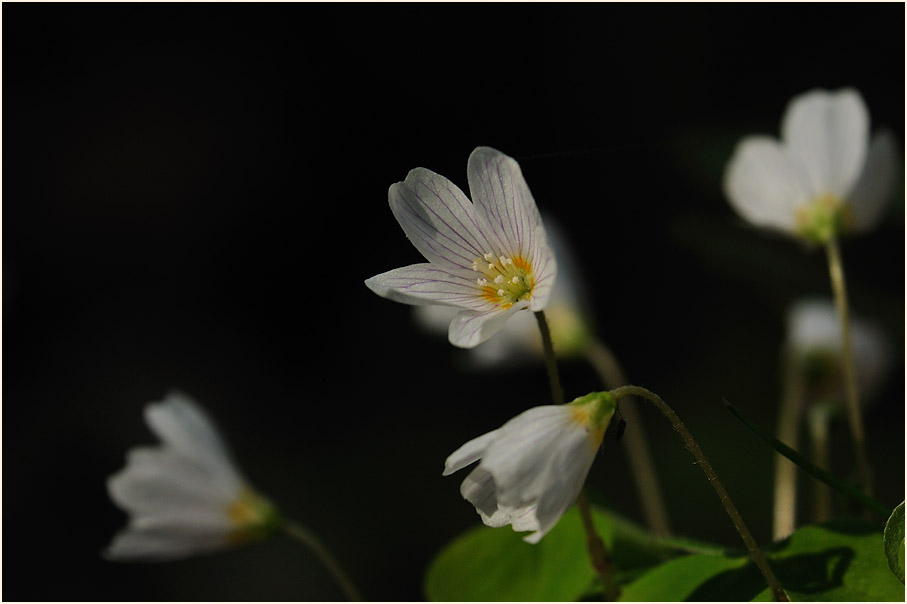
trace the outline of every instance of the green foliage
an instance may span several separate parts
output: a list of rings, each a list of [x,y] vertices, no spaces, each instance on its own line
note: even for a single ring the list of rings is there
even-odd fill
[[[577,511],[572,508],[552,531],[535,546],[524,543],[519,535],[508,528],[492,529],[479,525],[453,540],[430,565],[424,588],[428,599],[438,601],[570,601],[600,598],[601,591],[587,557],[581,520]],[[611,553],[622,601],[768,601],[771,595],[764,579],[746,553],[696,541],[656,539],[636,525],[606,510],[593,508],[596,526]],[[861,521],[849,520],[802,528],[766,552],[769,562],[793,601],[904,601],[904,587],[888,568],[878,525]],[[903,561],[903,524],[898,550]]]
[[[586,553],[585,536],[579,514],[575,507],[569,510],[552,530],[535,546],[521,541],[527,533],[516,533],[508,527],[494,529],[479,525],[456,538],[439,553],[428,569],[424,586],[427,599],[435,601],[573,601],[600,590]],[[692,552],[708,552],[718,556],[723,551],[720,547],[691,540],[656,540],[640,527],[601,508],[593,507],[593,517],[596,528],[612,555],[618,582],[628,581],[643,571],[672,557]]]
[[[902,501],[893,511],[885,526],[883,544],[885,553],[889,567],[902,584],[905,582],[905,515],[904,511],[905,503]]]

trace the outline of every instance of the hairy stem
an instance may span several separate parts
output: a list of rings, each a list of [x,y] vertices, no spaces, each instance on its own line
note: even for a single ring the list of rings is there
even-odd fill
[[[637,410],[637,401],[632,397],[627,397],[619,409],[633,431],[625,440],[629,449],[627,457],[640,500],[647,525],[654,535],[661,537],[670,536],[670,530],[664,498],[644,428]],[[625,375],[615,356],[608,347],[597,339],[592,339],[584,351],[586,359],[595,369],[606,388],[613,389],[628,383]]]
[[[351,601],[362,601],[360,594],[334,557],[330,553],[317,537],[303,527],[291,521],[287,521],[283,528],[286,534],[308,546],[328,569],[346,596]]]
[[[686,447],[694,456],[715,491],[741,537],[754,562],[766,580],[772,592],[774,598],[778,601],[790,601],[787,595],[768,564],[738,511],[707,458],[692,435],[676,414],[659,396],[644,388],[633,386],[624,386],[611,391],[612,395],[618,398],[629,395],[639,396],[653,403],[670,422],[674,428],[678,432]]]

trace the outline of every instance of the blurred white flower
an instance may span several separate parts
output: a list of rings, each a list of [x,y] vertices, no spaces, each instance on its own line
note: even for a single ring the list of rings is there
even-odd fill
[[[836,309],[831,300],[806,298],[797,301],[788,308],[787,321],[787,349],[809,373],[809,385],[813,388],[842,399],[844,395],[842,337]],[[851,329],[856,377],[861,390],[864,394],[863,400],[870,400],[881,384],[890,364],[891,354],[888,342],[882,330],[874,323],[858,317],[851,317]]]
[[[552,290],[545,312],[555,350],[559,358],[568,358],[582,354],[593,333],[587,299],[577,267],[565,238],[555,222],[546,216],[544,220],[549,244],[558,261],[557,287]],[[517,313],[500,328],[496,336],[470,349],[469,355],[477,366],[490,366],[533,359],[544,360],[544,352],[537,322],[530,313]],[[414,306],[413,313],[416,324],[430,332],[446,332],[449,323],[459,311],[451,306]]]
[[[226,447],[210,418],[186,395],[173,391],[161,402],[148,404],[145,409],[145,419],[150,428],[162,441],[161,446],[134,448],[127,453],[127,466],[107,480],[108,491],[113,501],[130,515],[128,526],[116,535],[104,554],[108,559],[120,561],[144,560],[151,561],[174,559],[224,547],[271,534],[281,522],[273,505],[250,488],[233,463]]]
[[[755,225],[775,229],[819,244],[842,232],[868,230],[877,222],[891,193],[895,172],[895,142],[889,131],[877,134],[869,145],[869,115],[859,91],[848,88],[833,92],[814,90],[793,98],[783,114],[781,140],[765,136],[749,136],[739,142],[726,168],[723,188],[731,204],[743,218]]]
[[[411,169],[405,180],[390,187],[389,201],[392,211],[409,239],[429,262],[395,269],[367,279],[365,284],[377,294],[399,302],[417,305],[434,304],[457,308],[458,312],[449,325],[449,341],[457,347],[471,348],[487,340],[514,314],[521,310],[540,311],[546,307],[558,271],[534,200],[515,160],[491,148],[479,146],[469,157],[467,170],[472,202],[449,180],[424,168]]]
[[[523,539],[530,543],[536,543],[553,527],[579,494],[616,407],[615,399],[607,392],[589,394],[564,405],[551,405],[532,408],[511,419],[500,428],[469,441],[447,458],[443,475],[448,475],[481,460],[461,484],[460,492],[465,499],[475,506],[485,524],[492,527],[511,525],[514,531],[535,531]]]

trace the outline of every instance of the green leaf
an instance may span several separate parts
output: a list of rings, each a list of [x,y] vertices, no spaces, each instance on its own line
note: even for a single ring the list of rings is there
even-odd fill
[[[786,540],[778,544],[767,555],[770,565],[793,601],[904,601],[904,587],[889,571],[879,543],[880,535],[876,525],[860,521],[838,521],[823,525],[802,527]],[[623,588],[621,600],[699,601],[752,600],[769,601],[771,594],[762,576],[747,556],[736,556],[697,554],[669,561],[647,572]]]
[[[438,601],[573,601],[601,590],[588,559],[581,519],[576,508],[571,508],[551,531],[535,546],[521,541],[525,533],[516,533],[508,527],[494,529],[479,525],[456,538],[439,553],[428,569],[424,586],[427,599]],[[725,550],[719,546],[692,540],[658,540],[638,525],[602,508],[592,506],[594,523],[612,557],[616,582],[628,582],[641,572],[668,559],[694,552],[706,552],[719,555]]]
[[[506,527],[494,529],[480,525],[457,538],[444,549],[430,565],[425,582],[425,591],[429,600],[440,601],[575,601],[586,592],[593,582],[594,574],[586,553],[585,540],[581,519],[576,509],[572,507],[538,544],[532,545],[521,540],[528,533],[517,533]],[[595,516],[596,528],[604,540],[611,531],[610,521],[600,516]]]
[[[893,511],[886,524],[884,532],[883,545],[889,568],[904,585],[905,581],[905,503],[902,501]]]

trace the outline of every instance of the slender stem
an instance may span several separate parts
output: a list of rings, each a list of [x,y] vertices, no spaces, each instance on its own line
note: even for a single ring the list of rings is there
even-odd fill
[[[587,550],[593,567],[602,583],[604,592],[604,599],[616,599],[617,591],[614,583],[610,557],[601,538],[596,533],[586,492],[583,487],[577,500],[586,536]],[[555,404],[564,404],[564,399],[549,328],[543,310],[534,313],[537,320],[542,339],[552,396]]]
[[[564,404],[564,399],[563,390],[561,386],[554,350],[549,327],[543,311],[534,312],[541,334],[545,358],[553,400],[555,404]]]
[[[768,564],[738,511],[707,458],[692,435],[676,414],[659,396],[644,388],[633,386],[624,386],[611,391],[612,395],[618,398],[629,395],[636,395],[652,402],[671,423],[674,428],[680,435],[687,449],[692,453],[711,484],[745,544],[753,560],[765,578],[771,590],[774,597],[777,601],[790,601],[787,595]]]
[[[777,541],[783,539],[792,534],[796,526],[797,480],[796,466],[779,453],[775,455],[773,539]],[[801,369],[795,356],[791,354],[786,358],[784,389],[779,408],[778,422],[776,432],[780,440],[794,449],[798,449],[802,405],[803,401],[803,382]]]
[[[347,597],[351,601],[362,601],[360,594],[334,557],[330,553],[317,537],[303,527],[292,521],[286,521],[283,527],[286,534],[309,547],[328,569]]]
[[[603,541],[598,535],[595,528],[590,506],[586,492],[584,487],[580,493],[577,502],[586,535],[586,544],[593,566],[603,585],[603,601],[616,601],[619,594],[619,590],[614,581],[612,559],[605,546]]]
[[[632,397],[627,397],[619,409],[633,431],[625,440],[629,449],[627,457],[648,527],[656,536],[665,537],[671,535],[665,503],[648,442],[637,408],[637,401]],[[611,389],[628,384],[626,377],[613,352],[603,343],[596,339],[592,339],[584,351],[586,359],[595,369],[606,388]]]
[[[872,495],[873,490],[871,470],[865,448],[865,435],[859,403],[859,397],[856,378],[852,342],[850,329],[849,310],[843,266],[838,241],[832,236],[826,244],[826,249],[831,282],[835,298],[838,317],[841,329],[844,371],[847,393],[847,404],[848,416],[857,465],[858,483],[867,494]]]
[[[811,407],[808,417],[808,423],[813,463],[823,470],[830,470],[829,439],[829,417],[828,408],[820,404]],[[813,505],[814,522],[819,523],[826,522],[832,518],[831,495],[831,489],[827,484],[821,481],[815,481],[814,486],[815,497]]]

